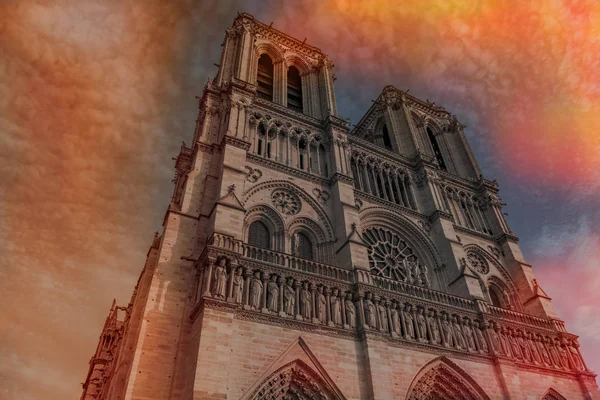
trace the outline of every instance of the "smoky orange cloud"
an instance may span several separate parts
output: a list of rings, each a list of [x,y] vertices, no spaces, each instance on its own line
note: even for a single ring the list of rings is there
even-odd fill
[[[161,213],[157,213],[157,202],[164,209],[168,201],[172,171],[170,158],[161,155],[166,150],[175,155],[180,140],[164,131],[177,127],[168,118],[179,103],[168,104],[177,78],[171,77],[179,56],[176,44],[187,45],[178,35],[182,33],[177,24],[187,12],[178,4],[146,3],[135,6],[114,3],[63,2],[59,5],[50,3],[6,2],[0,6],[0,131],[0,254],[0,292],[6,301],[0,312],[0,382],[0,397],[5,399],[74,398],[81,392],[77,384],[85,379],[87,365],[112,298],[117,297],[126,305],[140,270],[153,232],[160,227]],[[193,112],[195,92],[186,94]]]
[[[332,0],[319,3],[312,17],[323,20],[314,24],[322,29],[318,32],[304,32],[302,25],[307,22],[288,13],[278,17],[275,24],[324,41],[323,37],[334,36],[335,45],[325,48],[337,65],[351,65],[363,80],[365,76],[384,76],[406,89],[417,89],[433,97],[451,112],[477,115],[478,125],[466,130],[471,137],[486,136],[488,150],[502,163],[502,168],[525,182],[537,181],[555,187],[571,186],[577,188],[587,185],[599,186],[596,171],[600,166],[600,22],[600,12],[596,1],[521,2],[460,0],[439,2],[409,1],[397,2],[382,0],[368,1]],[[397,82],[398,76],[406,77],[408,81]]]

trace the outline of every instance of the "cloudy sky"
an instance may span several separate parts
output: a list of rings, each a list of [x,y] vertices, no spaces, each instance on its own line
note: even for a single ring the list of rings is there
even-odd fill
[[[543,288],[549,293],[569,330],[579,335],[589,366],[600,372],[600,267],[600,7],[596,1],[446,1],[428,5],[422,0],[387,1],[311,0],[303,2],[153,1],[4,1],[0,6],[0,294],[4,302],[0,312],[0,399],[57,399],[78,398],[100,330],[113,298],[126,306],[143,263],[154,232],[158,230],[172,191],[173,160],[183,139],[190,143],[197,111],[196,99],[209,76],[214,76],[224,34],[238,11],[252,13],[256,18],[324,50],[335,63],[336,90],[340,114],[356,123],[385,85],[391,84],[443,106],[459,117],[487,178],[498,180],[509,221]]]

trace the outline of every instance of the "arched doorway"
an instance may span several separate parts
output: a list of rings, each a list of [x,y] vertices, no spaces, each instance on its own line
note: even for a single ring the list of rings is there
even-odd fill
[[[478,384],[465,372],[455,364],[445,357],[441,357],[432,361],[423,367],[415,377],[408,391],[406,399],[411,400],[427,400],[434,399],[457,400],[489,400],[489,398]]]

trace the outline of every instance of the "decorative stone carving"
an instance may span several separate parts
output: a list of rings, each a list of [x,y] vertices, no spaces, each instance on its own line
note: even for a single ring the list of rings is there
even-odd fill
[[[263,288],[263,283],[261,279],[261,275],[260,271],[255,271],[250,285],[250,305],[251,309],[255,310],[259,310],[262,296]]]
[[[294,281],[293,278],[288,278],[284,287],[284,309],[285,313],[289,316],[293,316],[295,308],[295,291],[293,285]]]
[[[401,324],[400,319],[397,308],[398,304],[394,300],[390,308],[390,316],[392,333],[395,335],[400,336],[402,332],[401,329]]]
[[[488,353],[489,351],[489,347],[483,333],[478,325],[474,323],[473,325],[473,329],[475,337],[477,340],[478,345],[481,353]]]
[[[377,306],[379,314],[380,326],[380,331],[384,331],[384,332],[388,331],[388,320],[386,307],[385,303],[385,299],[380,299],[378,306]]]
[[[367,293],[364,300],[364,306],[365,322],[368,327],[372,328],[376,328],[376,308],[372,300],[372,293]]]
[[[302,282],[302,288],[300,292],[300,312],[303,318],[308,321],[312,319],[312,295],[309,289],[308,282]]]
[[[443,338],[444,345],[447,347],[454,347],[455,342],[454,339],[454,335],[453,328],[451,323],[448,319],[448,315],[444,314],[441,321]]]
[[[283,214],[289,216],[297,214],[301,208],[301,201],[299,197],[287,190],[283,189],[277,189],[272,192],[271,197],[272,204],[276,207],[275,208]]]
[[[233,283],[232,294],[233,302],[237,304],[242,304],[242,298],[244,283],[244,279],[242,275],[243,271],[241,267],[238,267],[233,277]]]
[[[326,191],[316,188],[314,188],[312,192],[314,192],[313,193],[317,199],[321,204],[325,204],[329,199],[330,198],[330,194]]]
[[[339,295],[339,290],[336,288],[334,288],[330,298],[331,310],[331,321],[336,325],[342,325],[341,311],[341,307]]]
[[[485,274],[489,273],[489,264],[485,258],[473,251],[469,251],[467,254],[468,261],[472,269],[477,272],[481,274]]]
[[[326,308],[327,306],[326,298],[325,293],[325,288],[323,285],[317,292],[317,297],[316,301],[318,317],[319,321],[323,324],[326,324],[327,320]]]
[[[214,285],[213,289],[212,294],[215,298],[225,299],[227,287],[227,267],[226,265],[227,261],[225,257],[220,257],[216,262],[214,269]]]
[[[463,334],[461,324],[460,326],[459,320],[455,317],[453,317],[453,321],[452,326],[454,331],[454,335],[456,348],[461,349],[466,349],[465,339]]]
[[[246,180],[252,183],[256,182],[261,178],[263,174],[261,170],[257,168],[253,168],[249,166],[245,166],[246,174]]]
[[[422,307],[419,307],[416,316],[416,324],[418,337],[420,341],[425,342],[427,341],[427,325],[426,318],[424,314],[424,311]]]
[[[267,285],[267,309],[273,312],[277,312],[278,308],[279,296],[279,286],[277,283],[275,275],[271,275],[270,280]]]
[[[431,309],[427,317],[427,321],[429,328],[430,333],[431,331],[431,339],[434,344],[440,344],[442,343],[442,339],[439,328],[437,318],[436,320],[435,311]]]
[[[374,275],[412,284],[422,286],[429,286],[426,267],[420,264],[416,256],[406,242],[393,232],[383,228],[368,228],[363,233],[363,237],[369,246],[368,254],[371,272]]]
[[[471,326],[471,322],[469,319],[465,319],[462,328],[465,339],[466,348],[467,350],[472,352],[476,351],[476,347],[474,334],[472,329]]]
[[[404,320],[405,326],[405,337],[408,339],[414,340],[416,337],[415,333],[414,318],[412,311],[412,305],[407,303],[403,311],[402,312]]]
[[[353,302],[350,294],[347,294],[345,300],[346,324],[347,323],[351,328],[355,328],[356,326],[356,310],[354,302]]]

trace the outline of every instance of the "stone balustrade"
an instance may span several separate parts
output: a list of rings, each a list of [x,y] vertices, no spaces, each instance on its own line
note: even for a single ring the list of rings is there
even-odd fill
[[[480,304],[476,301],[422,287],[377,276],[361,279],[351,271],[282,253],[250,246],[227,235],[215,234],[208,240],[209,246],[198,264],[198,282],[195,300],[199,304],[205,299],[215,300],[242,312],[255,312],[279,318],[324,326],[344,331],[353,336],[361,332],[388,340],[431,346],[467,355],[504,358],[520,364],[570,372],[586,371],[576,338],[566,333],[561,321],[541,318],[518,312]]]

